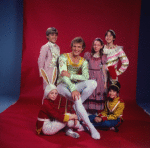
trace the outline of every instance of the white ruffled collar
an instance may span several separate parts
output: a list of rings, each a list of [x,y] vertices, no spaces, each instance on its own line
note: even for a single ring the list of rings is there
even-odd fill
[[[51,46],[56,46],[56,44],[49,41],[48,40],[48,44]]]

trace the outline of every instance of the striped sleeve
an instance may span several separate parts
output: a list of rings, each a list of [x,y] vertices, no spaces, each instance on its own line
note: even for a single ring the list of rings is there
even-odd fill
[[[117,75],[121,75],[124,71],[125,73],[125,71],[128,67],[129,65],[129,61],[126,55],[121,46],[118,46],[119,49],[118,56],[120,59],[122,64],[118,71],[117,70]]]

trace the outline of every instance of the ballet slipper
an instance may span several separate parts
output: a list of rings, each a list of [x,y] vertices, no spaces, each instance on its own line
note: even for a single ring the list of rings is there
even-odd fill
[[[79,134],[75,132],[71,129],[69,129],[66,131],[66,135],[71,137],[74,138],[79,138],[81,136]]]

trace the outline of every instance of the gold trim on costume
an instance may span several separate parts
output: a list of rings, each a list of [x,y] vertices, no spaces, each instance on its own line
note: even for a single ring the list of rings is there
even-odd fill
[[[80,67],[78,66],[82,65],[82,63],[86,60],[82,57],[80,57],[79,62],[77,64],[72,62],[71,57],[70,59],[69,53],[64,54],[65,56],[68,60],[66,61],[70,64],[68,65],[72,65],[74,67]]]
[[[42,127],[38,129],[36,129],[37,134],[39,135],[41,133]]]
[[[61,101],[62,101],[62,97],[60,95],[59,106],[58,104],[58,109],[60,109]]]
[[[65,111],[66,114],[67,112],[68,100],[66,99]]]
[[[63,122],[67,122],[69,119],[69,115],[67,114],[65,114]]]
[[[112,85],[117,87],[119,91],[120,89],[117,85],[113,84],[111,84],[112,87]]]
[[[116,86],[118,89],[119,90],[121,89],[116,85],[114,84],[118,83],[116,81],[112,83],[111,86]]]

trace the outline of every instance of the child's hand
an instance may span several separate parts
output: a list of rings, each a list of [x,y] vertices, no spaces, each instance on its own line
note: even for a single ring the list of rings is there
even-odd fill
[[[74,120],[72,119],[76,120],[78,119],[78,118],[76,114],[70,114],[69,116],[69,120]]]
[[[102,118],[100,117],[95,117],[94,121],[97,123],[102,122]]]
[[[74,120],[78,120],[78,116],[75,114],[73,114]]]
[[[75,115],[74,121],[75,127],[78,123],[79,125],[78,117],[75,113],[74,116]]]

